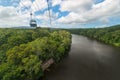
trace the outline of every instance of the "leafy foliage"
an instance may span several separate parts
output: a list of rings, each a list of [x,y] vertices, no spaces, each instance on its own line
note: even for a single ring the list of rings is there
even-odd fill
[[[110,44],[120,47],[120,25],[118,25],[114,26],[105,28],[101,28],[91,29],[73,29],[69,30],[70,32],[81,35],[88,36],[88,37],[96,39],[104,42]]]
[[[0,62],[0,80],[36,80],[42,76],[43,76],[42,63],[43,63],[51,58],[53,58],[56,62],[61,60],[61,59],[69,50],[69,49],[71,42],[71,36],[69,32],[65,31],[56,31],[50,32],[46,29],[32,29],[34,30],[28,29],[0,29],[0,36],[1,34],[0,41]]]

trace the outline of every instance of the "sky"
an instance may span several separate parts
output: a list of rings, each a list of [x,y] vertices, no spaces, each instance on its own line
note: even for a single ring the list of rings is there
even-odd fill
[[[34,18],[37,22],[37,25],[41,27],[45,27],[60,28],[97,28],[106,27],[114,25],[120,24],[120,0],[49,0],[50,9],[50,13],[52,22],[51,26],[50,24],[49,15],[47,3],[47,0],[0,0],[0,27],[4,28],[5,27],[14,27],[25,26],[29,26],[30,16],[31,11],[33,14],[33,20]]]

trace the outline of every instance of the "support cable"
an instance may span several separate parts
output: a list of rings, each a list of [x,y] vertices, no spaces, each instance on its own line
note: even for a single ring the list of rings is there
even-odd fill
[[[50,11],[50,7],[49,0],[47,0],[48,10],[49,14],[50,26],[52,26],[52,23]]]

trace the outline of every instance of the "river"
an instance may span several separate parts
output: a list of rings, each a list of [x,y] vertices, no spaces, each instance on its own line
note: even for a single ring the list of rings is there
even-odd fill
[[[88,38],[83,36],[75,35],[73,33],[72,38],[71,51],[70,51],[68,56],[64,58],[61,62],[56,65],[53,66],[49,72],[45,73],[44,79],[42,80],[120,80],[120,48],[114,47],[100,42],[95,40],[92,40]]]

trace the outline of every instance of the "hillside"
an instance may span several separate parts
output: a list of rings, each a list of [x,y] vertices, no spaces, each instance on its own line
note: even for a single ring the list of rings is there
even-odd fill
[[[116,25],[114,26],[103,28],[96,28],[82,29],[69,29],[70,32],[74,34],[84,35],[85,36],[96,39],[103,42],[116,46],[120,47],[120,25]]]

